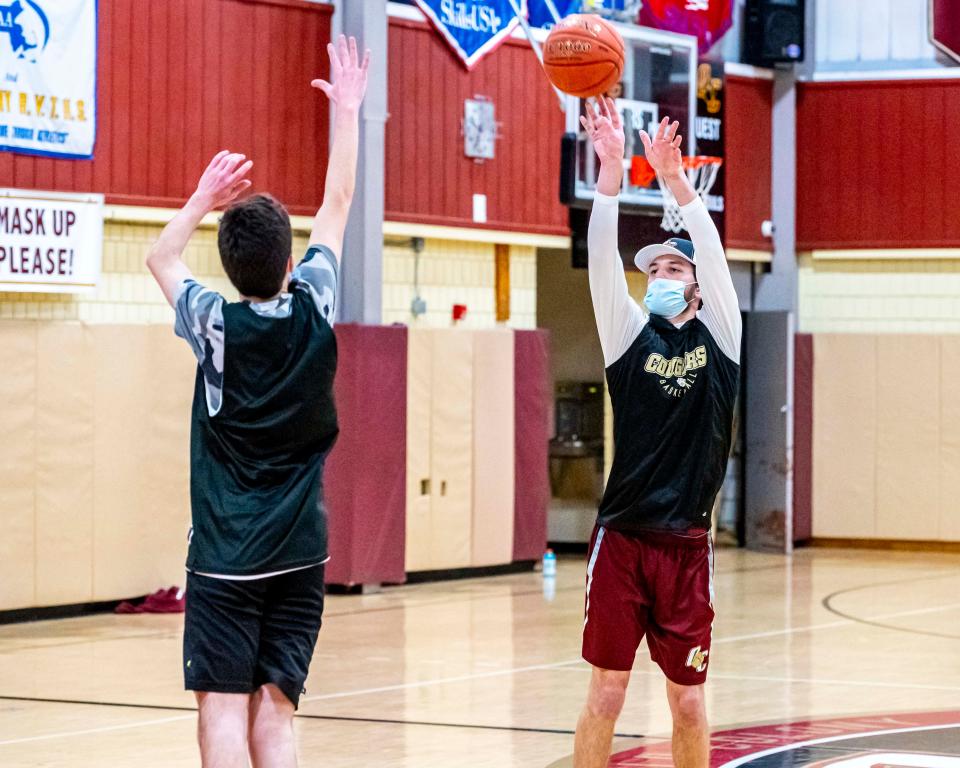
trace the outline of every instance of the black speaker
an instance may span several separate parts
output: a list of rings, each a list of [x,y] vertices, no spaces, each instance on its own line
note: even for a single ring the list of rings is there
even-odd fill
[[[745,8],[743,50],[743,61],[748,64],[767,67],[778,64],[802,62],[804,58],[805,18],[805,0],[747,0]]]

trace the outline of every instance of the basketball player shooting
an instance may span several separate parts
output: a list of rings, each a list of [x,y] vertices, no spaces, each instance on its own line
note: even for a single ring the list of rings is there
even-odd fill
[[[576,730],[574,767],[597,768],[607,765],[616,720],[621,712],[637,648],[646,635],[651,657],[664,672],[673,725],[672,751],[675,765],[681,768],[708,768],[709,742],[704,687],[709,661],[713,610],[711,511],[723,479],[732,436],[733,409],[738,390],[741,329],[739,306],[718,233],[704,205],[683,172],[678,124],[664,117],[653,138],[640,132],[647,159],[675,195],[692,242],[677,238],[642,248],[634,262],[649,277],[644,309],[630,298],[618,246],[618,198],[623,176],[624,132],[614,101],[601,97],[581,120],[601,162],[588,235],[589,281],[613,408],[615,456],[591,543],[586,581],[583,657],[593,666],[587,701]]]
[[[232,202],[250,187],[251,160],[223,151],[214,157],[187,204],[162,231],[146,262],[176,313],[176,333],[189,344],[197,358],[191,438],[192,525],[187,562],[187,595],[183,650],[185,688],[195,692],[199,711],[199,743],[203,768],[294,768],[296,761],[293,720],[320,630],[324,599],[324,564],[327,560],[327,528],[322,493],[324,463],[339,431],[332,390],[337,360],[333,329],[340,255],[355,183],[359,136],[359,110],[366,90],[369,52],[360,60],[355,39],[342,36],[328,47],[332,79],[312,81],[334,103],[334,131],[323,201],[314,220],[308,249],[295,270],[291,256],[292,234],[288,213],[276,199],[262,194]],[[196,281],[181,257],[191,236],[207,212],[228,205],[219,225],[218,245],[224,270],[241,297],[234,303]]]

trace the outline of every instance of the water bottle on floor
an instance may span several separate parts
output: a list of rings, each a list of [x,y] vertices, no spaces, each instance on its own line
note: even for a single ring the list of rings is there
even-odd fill
[[[556,556],[552,549],[547,549],[543,557],[542,574],[545,577],[555,577],[557,572]]]

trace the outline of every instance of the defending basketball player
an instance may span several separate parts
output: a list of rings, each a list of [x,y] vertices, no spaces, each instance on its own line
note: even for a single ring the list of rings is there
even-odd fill
[[[176,333],[188,342],[197,358],[191,441],[192,528],[189,543],[184,652],[185,687],[197,694],[202,765],[220,768],[291,768],[297,764],[292,723],[318,636],[323,608],[327,539],[322,487],[324,462],[339,432],[332,388],[337,359],[333,330],[340,253],[355,183],[359,136],[358,114],[366,89],[369,52],[360,62],[355,39],[328,46],[332,81],[312,81],[334,103],[334,132],[322,206],[316,214],[307,252],[294,270],[291,255],[292,233],[288,213],[277,200],[258,194],[231,205],[223,215],[217,237],[222,263],[241,300],[235,303],[196,282],[181,256],[192,234],[206,214],[233,201],[252,184],[246,177],[253,164],[242,155],[220,152],[210,163],[190,200],[164,230],[148,255],[148,266],[176,312]]]
[[[673,762],[681,768],[708,768],[709,738],[703,688],[709,663],[713,619],[711,509],[722,482],[732,437],[733,410],[738,388],[741,329],[739,306],[717,230],[682,169],[678,124],[664,117],[654,137],[640,133],[647,159],[676,197],[692,242],[676,238],[641,249],[634,263],[649,276],[645,310],[629,296],[618,245],[618,198],[623,175],[624,132],[613,100],[600,98],[581,120],[602,163],[588,233],[589,281],[613,408],[615,456],[589,551],[582,655],[593,667],[587,702],[576,728],[575,768],[600,768],[607,765],[616,720],[621,712],[637,648],[646,635],[651,657],[664,672],[673,725]]]

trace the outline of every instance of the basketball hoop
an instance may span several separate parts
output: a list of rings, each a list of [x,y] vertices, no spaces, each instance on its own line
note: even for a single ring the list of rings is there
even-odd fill
[[[702,155],[683,157],[683,167],[690,182],[698,195],[702,198],[709,192],[715,181],[719,170],[723,162],[722,158]],[[658,173],[657,178],[663,199],[664,214],[661,223],[661,228],[672,233],[680,233],[684,228],[683,218],[680,212],[680,207],[668,186]]]

